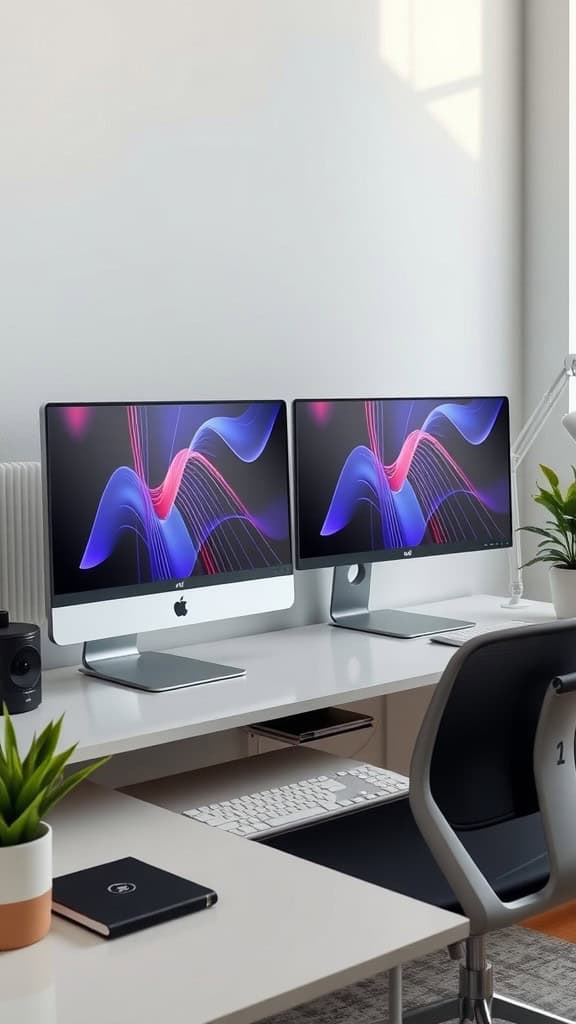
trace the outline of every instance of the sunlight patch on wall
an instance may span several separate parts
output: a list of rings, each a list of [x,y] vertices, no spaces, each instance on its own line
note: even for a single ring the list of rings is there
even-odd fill
[[[428,102],[427,109],[441,124],[455,142],[467,153],[473,158],[478,159],[480,155],[481,145],[481,92],[479,87],[473,87],[466,90]]]
[[[472,158],[479,159],[482,143],[482,0],[399,0],[380,0],[380,53],[383,61],[401,80],[410,85],[425,107],[456,143]]]

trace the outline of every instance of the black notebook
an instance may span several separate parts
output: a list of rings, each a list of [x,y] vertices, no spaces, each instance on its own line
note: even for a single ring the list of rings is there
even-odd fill
[[[52,908],[54,912],[67,918],[108,938],[113,938],[212,906],[217,900],[217,895],[213,890],[131,857],[118,860],[58,877],[53,880]]]

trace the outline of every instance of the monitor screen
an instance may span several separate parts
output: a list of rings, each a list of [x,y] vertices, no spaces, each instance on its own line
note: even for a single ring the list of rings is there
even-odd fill
[[[282,401],[255,402],[47,405],[44,411],[45,462],[52,603],[53,607],[195,587],[291,574],[286,407]]]
[[[296,479],[297,567],[308,568],[512,546],[508,399],[502,397],[478,398],[299,400],[294,403]]]

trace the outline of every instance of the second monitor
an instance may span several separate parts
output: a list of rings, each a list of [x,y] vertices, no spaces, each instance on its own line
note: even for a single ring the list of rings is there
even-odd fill
[[[507,397],[298,400],[294,403],[296,478],[296,564],[299,569],[335,567],[331,614],[335,625],[400,637],[427,635],[470,625],[462,621],[414,614],[395,609],[369,611],[370,568],[372,562],[508,547],[512,544],[510,477],[509,413]],[[359,567],[355,579],[348,578],[351,564]]]

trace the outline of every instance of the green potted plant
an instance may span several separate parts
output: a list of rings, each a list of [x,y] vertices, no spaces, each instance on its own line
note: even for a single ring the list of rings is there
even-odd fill
[[[3,706],[4,744],[0,743],[0,950],[13,949],[32,944],[42,938],[49,930],[51,917],[52,861],[52,832],[44,817],[50,809],[109,758],[104,758],[64,778],[63,771],[75,749],[75,745],[61,752],[56,751],[60,736],[63,718],[48,724],[39,735],[35,735],[24,757],[20,754],[13,724],[5,706]]]
[[[547,511],[548,517],[543,526],[525,526],[523,530],[539,537],[536,555],[526,563],[526,567],[539,563],[549,564],[550,568],[549,575],[552,599],[558,619],[576,617],[576,469],[572,467],[574,480],[563,494],[560,488],[559,478],[555,471],[542,464],[540,468],[549,486],[545,488],[538,483],[538,491],[533,500]]]

